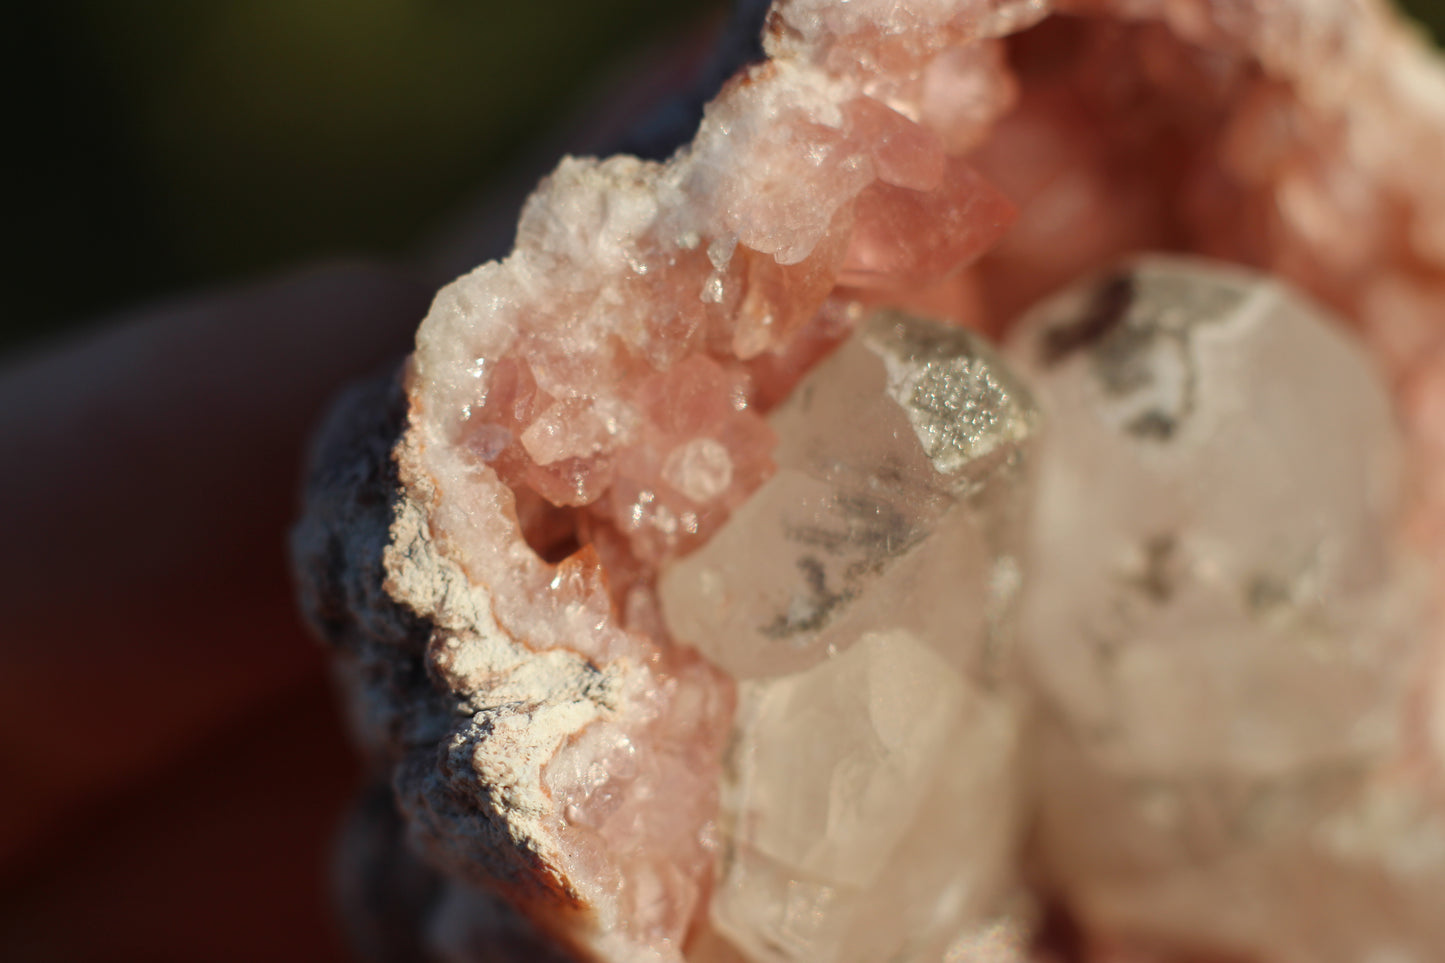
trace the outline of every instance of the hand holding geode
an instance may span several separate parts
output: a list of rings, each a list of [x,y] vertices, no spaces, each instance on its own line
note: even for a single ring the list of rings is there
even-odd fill
[[[1282,961],[1428,958],[1445,944],[1429,895],[1445,878],[1432,675],[1439,630],[1422,613],[1441,545],[1442,278],[1445,193],[1430,160],[1445,156],[1445,76],[1419,43],[1379,6],[1323,3],[1060,5],[951,2],[836,3],[780,2],[764,36],[769,59],[732,79],[708,108],[695,139],[666,162],[566,160],[525,205],[514,252],[440,291],[405,374],[406,428],[390,462],[386,415],[345,414],[323,444],[296,550],[309,612],[342,652],[363,744],[398,799],[412,844],[455,884],[490,889],[578,957],[611,960],[925,960],[1028,957],[1029,885],[1072,910],[1095,947],[1118,942]],[[1023,379],[977,339],[918,315],[998,334],[1045,293],[1140,250],[1192,251],[1258,268],[1293,283],[1349,320],[1387,379],[1315,309],[1258,277],[1180,262],[1142,261],[1076,289],[1019,327],[1009,354],[1032,379],[1042,421]],[[1033,879],[1023,879],[1025,827],[1036,820]],[[420,914],[467,914],[456,895]]]

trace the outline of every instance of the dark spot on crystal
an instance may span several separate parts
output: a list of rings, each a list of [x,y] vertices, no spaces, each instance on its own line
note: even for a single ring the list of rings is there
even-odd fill
[[[869,571],[912,547],[926,534],[917,527],[899,507],[876,495],[857,491],[840,493],[836,498],[836,513],[832,519],[834,526],[830,527],[819,522],[803,525],[789,526],[786,531],[787,537],[796,544],[822,550],[832,555],[861,555],[870,564]]]
[[[1159,442],[1167,441],[1172,437],[1178,426],[1177,418],[1157,409],[1144,412],[1128,422],[1125,427],[1130,434],[1141,439]]]
[[[797,560],[797,565],[803,575],[805,582],[816,598],[828,595],[825,570],[821,561],[814,556],[804,556]]]
[[[1150,537],[1143,545],[1144,564],[1142,571],[1134,583],[1146,597],[1160,605],[1170,600],[1177,586],[1177,539],[1171,533]]]
[[[853,599],[855,593],[849,590],[833,591],[828,587],[825,567],[820,559],[812,555],[804,555],[797,560],[796,564],[808,589],[808,594],[803,607],[797,608],[790,606],[789,610],[778,614],[773,620],[761,629],[762,633],[771,639],[782,640],[797,635],[814,632],[826,625],[835,610]]]
[[[1096,344],[1104,338],[1125,319],[1135,298],[1135,281],[1131,275],[1121,273],[1110,276],[1098,288],[1082,316],[1074,321],[1053,327],[1044,333],[1040,347],[1040,360],[1047,366],[1053,366],[1079,351]]]
[[[1093,357],[1093,371],[1104,391],[1119,398],[1143,390],[1155,384],[1155,375],[1152,365],[1156,363],[1155,350],[1177,339],[1153,326],[1133,323],[1127,326],[1118,326],[1099,343]]]
[[[1257,617],[1272,617],[1293,603],[1291,588],[1284,580],[1265,574],[1257,574],[1246,581],[1244,592],[1246,609]]]

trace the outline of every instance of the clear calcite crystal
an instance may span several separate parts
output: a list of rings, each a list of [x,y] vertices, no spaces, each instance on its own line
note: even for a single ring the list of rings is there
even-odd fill
[[[1382,381],[1336,320],[1275,282],[1222,266],[1154,258],[1076,287],[1033,310],[1014,332],[1009,354],[1032,378],[1050,426],[1038,460],[1038,486],[1021,621],[1026,667],[1043,707],[1036,778],[1041,810],[1038,853],[1058,885],[1094,925],[1283,961],[1432,960],[1445,945],[1438,895],[1445,882],[1445,821],[1418,784],[1403,776],[1409,709],[1428,654],[1415,579],[1395,533],[1402,491],[1399,433]]]
[[[950,939],[979,928],[1004,894],[1020,808],[1013,776],[1018,720],[1008,693],[1010,617],[1028,494],[1028,451],[1038,420],[1028,393],[977,335],[891,311],[862,322],[848,342],[810,372],[772,417],[777,472],[703,547],[663,570],[658,592],[671,633],[744,681],[726,768],[724,852],[711,918],[719,931],[756,960],[857,962],[934,959]]]
[[[967,331],[887,311],[869,320],[844,346],[818,365],[773,416],[775,473],[702,549],[663,569],[659,597],[671,632],[739,680],[799,672],[845,650],[866,633],[885,627],[906,629],[924,640],[958,671],[984,679],[995,610],[1006,601],[997,589],[1017,583],[1017,529],[1025,499],[1024,448],[1037,423],[1031,401],[981,339]]]

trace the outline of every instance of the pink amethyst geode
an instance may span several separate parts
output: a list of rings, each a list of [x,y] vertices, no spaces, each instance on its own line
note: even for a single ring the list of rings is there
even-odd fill
[[[641,961],[849,960],[848,949],[739,938],[716,908],[720,865],[739,836],[725,794],[744,718],[766,699],[664,617],[657,580],[704,547],[772,476],[779,424],[768,417],[876,309],[904,309],[1002,339],[1035,302],[1138,251],[1190,253],[1253,268],[1286,282],[1343,317],[1375,361],[1404,439],[1404,492],[1384,526],[1401,553],[1425,560],[1417,601],[1445,588],[1445,223],[1445,68],[1394,12],[1371,0],[1152,0],[1046,3],[1041,0],[778,0],[767,19],[764,60],[738,72],[707,107],[695,138],[666,161],[565,159],[524,205],[514,252],[445,286],[419,330],[403,389],[360,388],[324,434],[295,547],[306,611],[339,652],[358,735],[377,780],[391,785],[402,820],[364,819],[344,886],[373,952],[446,958]],[[1445,805],[1439,797],[1445,709],[1439,689],[1439,622],[1420,619],[1409,638],[1410,690],[1388,706],[1398,737],[1377,743],[1334,782],[1302,767],[1296,780],[1363,808],[1354,851],[1410,851],[1351,871],[1345,857],[1280,845],[1267,858],[1229,842],[1132,850],[1123,865],[1069,842],[1068,825],[1133,840],[1112,779],[1058,738],[1033,739],[1032,703],[1047,727],[1070,724],[1026,667],[1007,680],[1009,733],[996,759],[1011,788],[964,795],[1010,814],[977,830],[1005,836],[991,905],[962,923],[944,950],[898,950],[897,960],[1218,960],[1424,962],[1445,956],[1445,934],[1418,894],[1445,884]],[[1226,811],[1223,796],[1254,791],[1206,751],[1188,795],[1150,795],[1154,810]],[[1066,819],[1029,792],[1040,765],[1087,787]],[[1030,939],[1043,905],[1061,905],[1078,937]],[[988,591],[1028,592],[1030,562],[991,567]],[[819,884],[793,909],[820,920],[839,890]],[[870,648],[882,665],[901,665],[894,640]],[[783,877],[776,906],[802,885]],[[1144,550],[1144,578],[1165,563]],[[1230,904],[1246,885],[1250,909]]]

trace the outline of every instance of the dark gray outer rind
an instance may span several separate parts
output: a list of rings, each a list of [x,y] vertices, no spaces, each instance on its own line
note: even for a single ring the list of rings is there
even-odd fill
[[[404,826],[389,786],[377,782],[356,798],[340,829],[333,860],[333,889],[345,935],[356,956],[370,963],[440,963],[440,958],[425,946],[426,921],[436,909],[443,895],[444,881],[408,848],[404,839]]]
[[[340,842],[338,890],[350,935],[368,945],[356,947],[365,958],[391,962],[421,948],[428,918],[446,885],[437,871],[478,887],[505,886],[508,893],[538,905],[550,897],[534,856],[512,836],[469,762],[469,748],[486,737],[487,719],[472,713],[431,666],[427,648],[436,627],[388,594],[387,556],[403,515],[415,520],[419,508],[405,497],[393,454],[405,425],[405,398],[396,377],[363,382],[343,393],[323,424],[314,444],[300,520],[292,532],[291,551],[301,608],[312,628],[337,652],[338,674],[364,758],[382,790],[362,803]],[[493,963],[566,961],[526,920],[497,904],[494,945],[480,959]],[[431,555],[430,543],[416,550]]]
[[[446,706],[425,672],[425,649],[433,627],[387,595],[384,559],[400,487],[392,452],[405,425],[405,399],[395,376],[364,381],[343,392],[329,412],[313,444],[301,515],[291,537],[291,553],[301,610],[313,630],[342,656],[339,670],[351,701],[353,732],[361,738],[367,763],[379,772],[389,771],[416,730],[445,724]]]
[[[625,153],[652,160],[664,160],[680,147],[690,142],[697,130],[706,104],[712,100],[725,82],[745,66],[766,59],[761,40],[766,16],[773,0],[734,0],[729,19],[710,56],[689,86],[661,103],[637,123],[604,153]]]
[[[343,826],[336,853],[334,886],[347,938],[359,957],[371,963],[453,963],[462,959],[488,963],[573,963],[572,959],[547,944],[531,923],[499,898],[443,877],[422,861],[405,841],[406,829],[389,786],[377,783],[359,795]]]

